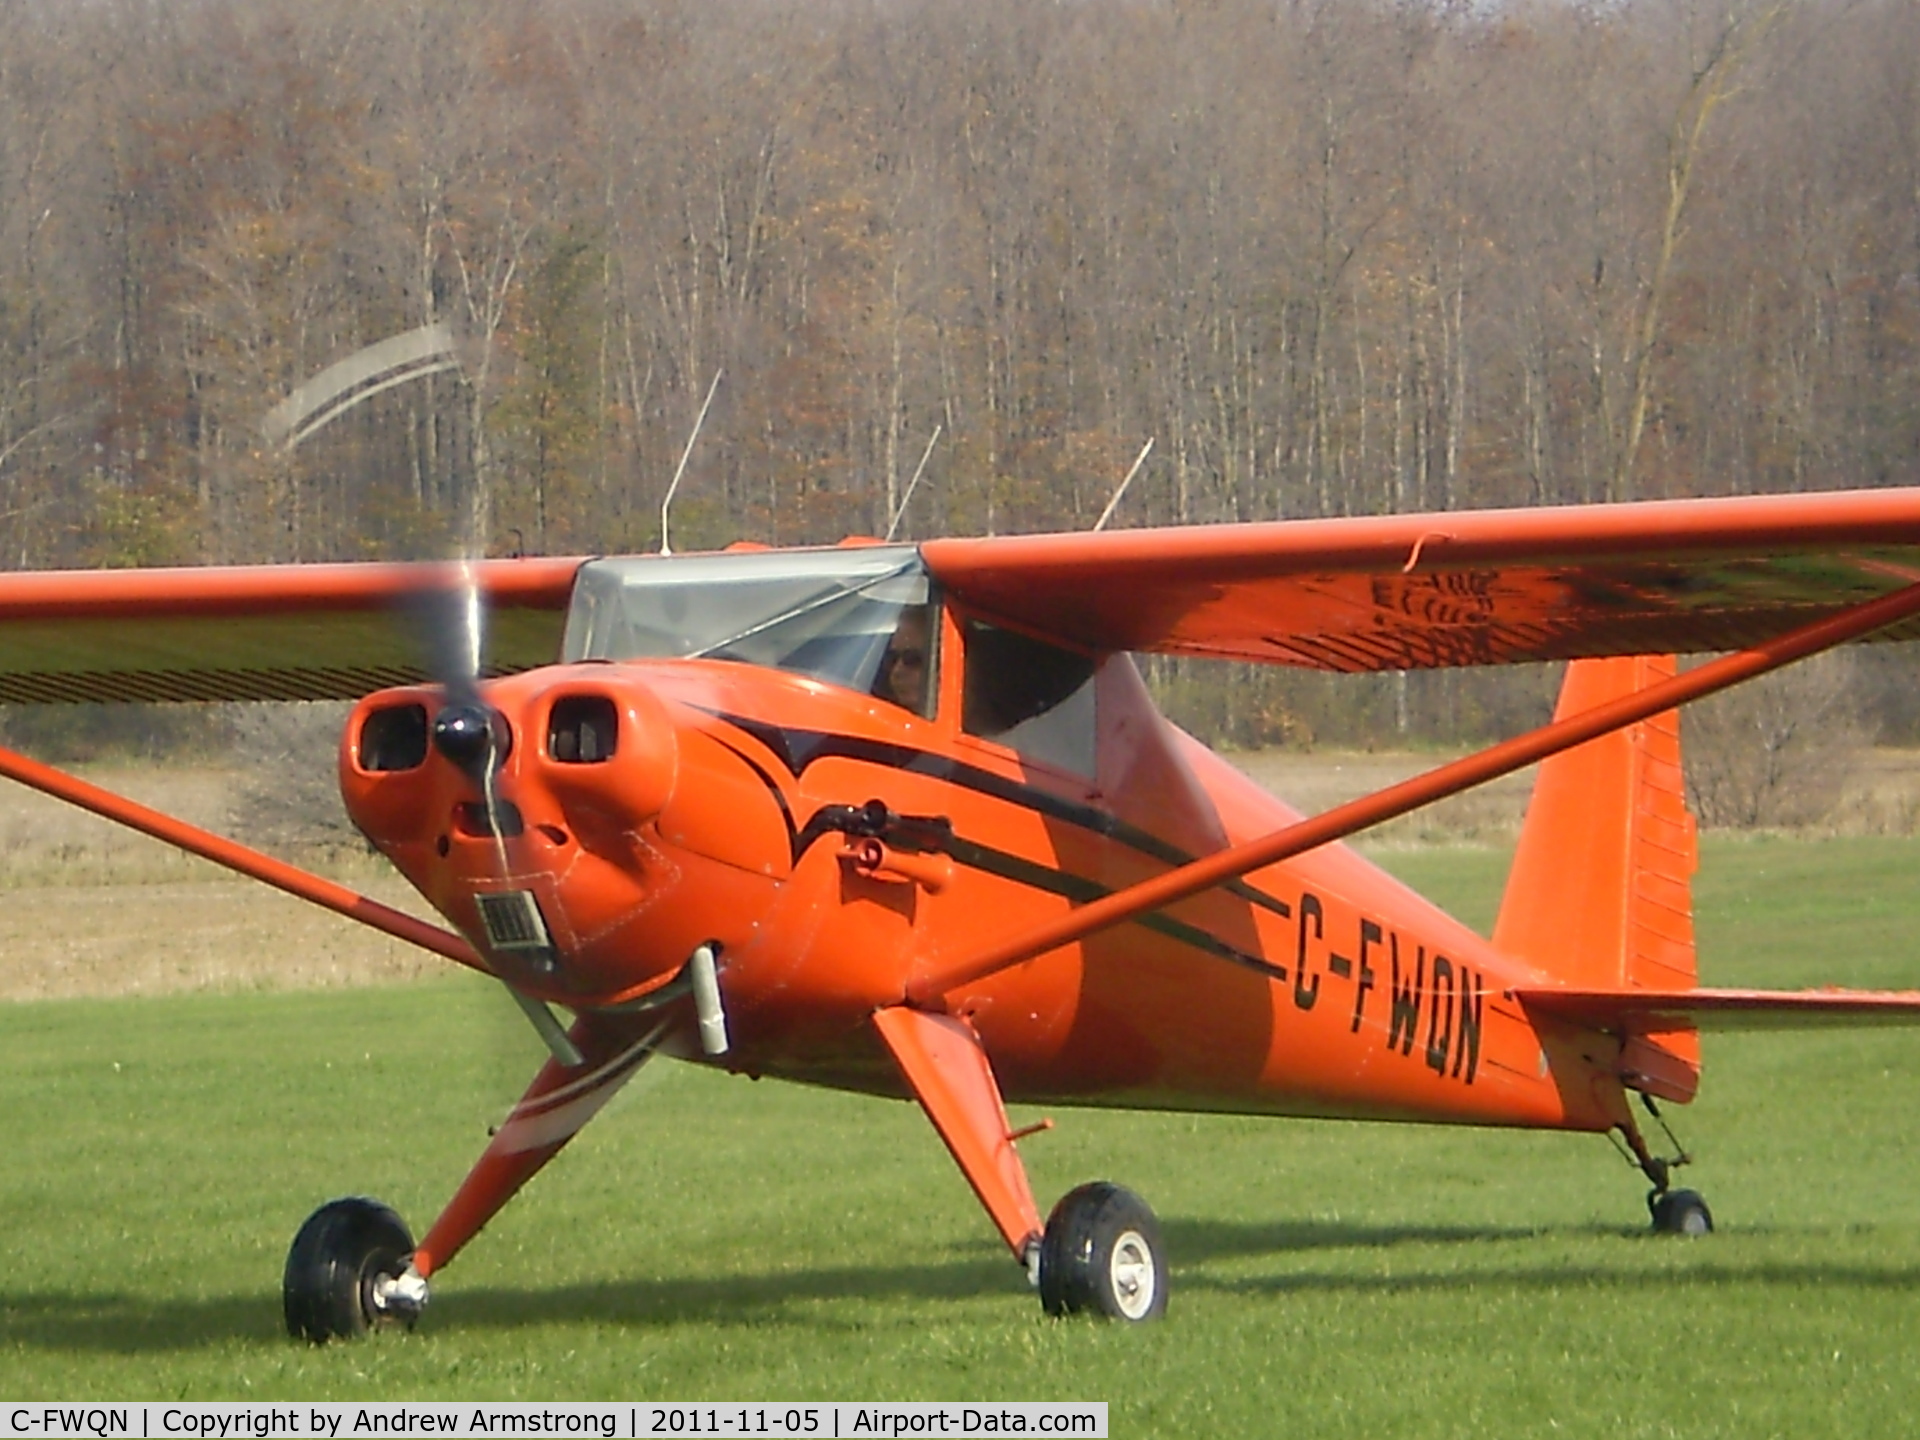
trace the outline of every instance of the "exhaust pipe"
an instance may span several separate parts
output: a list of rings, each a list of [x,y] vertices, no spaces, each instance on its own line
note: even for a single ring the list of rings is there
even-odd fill
[[[696,948],[688,962],[702,1047],[706,1054],[717,1057],[727,1053],[729,1046],[725,1014],[717,978],[715,946],[710,942]]]

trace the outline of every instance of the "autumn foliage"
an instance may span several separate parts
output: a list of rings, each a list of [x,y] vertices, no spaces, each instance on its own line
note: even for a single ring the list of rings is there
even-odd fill
[[[1002,531],[1090,525],[1147,439],[1156,444],[1113,522],[1120,525],[1920,482],[1920,9],[1911,0],[1434,4],[1351,0],[211,0],[192,4],[0,2],[0,555],[12,567],[416,555],[458,547],[576,553],[656,546],[659,504],[710,382],[724,375],[674,513],[675,547],[885,533]],[[364,345],[437,320],[454,328],[459,367],[383,392],[289,450],[260,421],[301,380]],[[900,509],[935,427],[923,483]]]

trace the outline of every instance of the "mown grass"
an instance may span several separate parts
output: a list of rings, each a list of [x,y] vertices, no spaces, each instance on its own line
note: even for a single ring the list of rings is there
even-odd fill
[[[928,1127],[912,1107],[660,1066],[642,1077],[448,1272],[418,1333],[316,1350],[285,1340],[277,1286],[286,1243],[309,1208],[336,1193],[377,1193],[424,1229],[539,1058],[514,1011],[483,984],[455,976],[430,984],[347,992],[31,1003],[0,1009],[0,1398],[1074,1398],[1110,1400],[1114,1434],[1738,1436],[1903,1433],[1920,1394],[1911,1341],[1920,1299],[1920,1189],[1914,1157],[1915,1037],[1899,1030],[1725,1037],[1710,1042],[1706,1089],[1676,1120],[1722,1232],[1695,1244],[1646,1237],[1640,1178],[1597,1138],[1077,1111],[1024,1147],[1040,1195],[1106,1175],[1138,1188],[1161,1213],[1177,1270],[1168,1323],[1139,1330],[1045,1321]],[[1712,845],[1697,892],[1709,983],[1920,985],[1920,842],[1767,840]],[[1495,905],[1505,857],[1488,850],[1392,851],[1389,865],[1482,925]]]

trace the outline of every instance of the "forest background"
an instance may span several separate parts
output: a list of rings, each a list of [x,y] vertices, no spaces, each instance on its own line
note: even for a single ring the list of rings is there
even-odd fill
[[[531,0],[0,0],[0,563],[14,568],[430,556],[475,538],[490,552],[590,553],[658,549],[661,499],[712,381],[723,376],[674,508],[674,546],[821,542],[898,527],[901,537],[1091,526],[1149,438],[1155,443],[1112,523],[1146,525],[1920,483],[1920,4],[1891,0]],[[1352,680],[1163,663],[1153,675],[1174,714],[1211,739],[1246,744],[1455,744],[1539,718],[1553,675],[1447,673]],[[1728,723],[1744,748],[1752,730],[1913,742],[1920,734],[1912,661],[1892,652],[1837,661]],[[299,381],[365,345],[434,322],[452,328],[458,367],[380,393],[290,449],[262,421]]]

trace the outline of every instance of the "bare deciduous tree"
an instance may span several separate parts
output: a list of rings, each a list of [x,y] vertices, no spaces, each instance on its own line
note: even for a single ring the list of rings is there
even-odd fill
[[[940,430],[911,533],[1086,525],[1147,436],[1157,440],[1118,523],[1180,523],[1920,479],[1920,97],[1912,0],[1743,0],[1727,13],[1688,0],[1416,6],[1369,0],[1035,6],[1015,0],[247,0],[169,6],[99,0],[84,6],[0,4],[0,554],[26,565],[423,553],[449,542],[588,551],[656,545],[660,497],[715,371],[726,373],[675,513],[684,544],[831,539],[887,527],[925,438]],[[1257,672],[1215,708],[1229,730],[1283,712],[1311,731],[1466,734],[1538,702],[1537,680],[1441,675],[1346,687]],[[359,347],[431,321],[457,322],[463,368],[370,399],[291,455],[262,443],[257,419],[292,383]]]
[[[1689,800],[1704,826],[1741,828],[1802,826],[1827,821],[1840,804],[1867,735],[1849,682],[1853,659],[1845,652],[1830,652],[1689,707],[1683,718]]]

